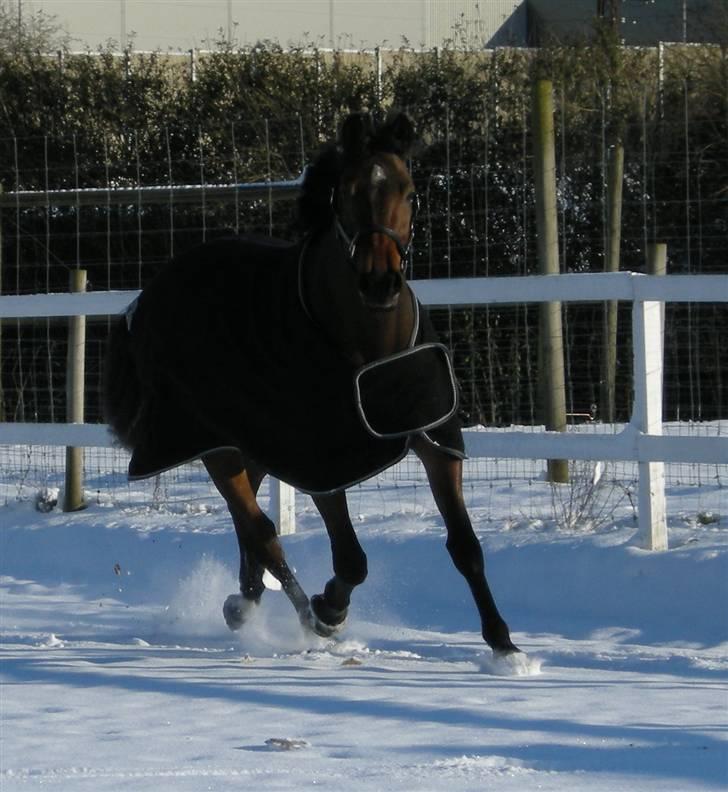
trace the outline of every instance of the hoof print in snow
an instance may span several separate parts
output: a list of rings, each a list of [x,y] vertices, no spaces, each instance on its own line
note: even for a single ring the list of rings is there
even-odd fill
[[[309,746],[308,742],[302,739],[280,738],[270,738],[265,741],[266,746],[273,750],[286,751],[300,750]]]

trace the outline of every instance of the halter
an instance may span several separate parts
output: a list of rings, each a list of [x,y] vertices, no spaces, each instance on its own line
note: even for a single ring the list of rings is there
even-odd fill
[[[392,229],[384,225],[372,223],[361,227],[351,237],[346,231],[336,210],[336,187],[331,192],[331,207],[333,212],[336,235],[345,247],[350,261],[353,265],[358,245],[363,236],[371,236],[377,233],[385,235],[394,242],[400,257],[400,267],[405,274],[413,244],[415,229],[415,219],[419,210],[419,198],[415,192],[413,199],[409,233],[407,241],[404,245],[398,234]]]

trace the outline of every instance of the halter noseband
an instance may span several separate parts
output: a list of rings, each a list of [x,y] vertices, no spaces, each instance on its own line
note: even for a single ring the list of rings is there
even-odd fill
[[[400,264],[402,271],[406,272],[407,267],[414,240],[415,226],[415,220],[419,207],[419,200],[416,192],[413,198],[409,232],[407,241],[404,245],[398,234],[392,229],[384,225],[372,223],[361,227],[351,237],[346,231],[336,210],[336,189],[332,189],[331,196],[331,207],[333,212],[335,229],[337,238],[343,243],[350,261],[353,264],[358,246],[362,236],[371,236],[378,233],[386,236],[392,240],[395,244],[401,260]]]

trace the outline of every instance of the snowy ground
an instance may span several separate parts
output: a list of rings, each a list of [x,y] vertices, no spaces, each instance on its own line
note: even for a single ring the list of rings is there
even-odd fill
[[[162,505],[142,499],[93,497],[89,509],[72,515],[38,512],[31,501],[0,494],[0,579],[2,656],[0,786],[4,792],[45,786],[60,790],[204,790],[253,789],[396,790],[719,790],[728,786],[728,515],[705,515],[678,486],[670,495],[670,551],[654,555],[636,547],[634,522],[626,512],[591,530],[564,530],[547,521],[519,518],[517,503],[549,497],[545,483],[530,481],[525,485],[474,486],[468,491],[474,522],[487,554],[490,580],[519,645],[542,667],[530,676],[495,676],[477,628],[474,606],[445,552],[442,522],[428,506],[401,510],[402,491],[388,502],[387,484],[359,489],[351,499],[360,537],[369,555],[370,578],[356,594],[349,626],[336,643],[304,637],[280,592],[268,592],[254,622],[239,636],[228,632],[221,617],[221,602],[235,587],[235,543],[224,509],[205,490]],[[309,594],[317,592],[330,574],[328,543],[316,513],[302,500],[298,534],[285,539],[286,550]]]

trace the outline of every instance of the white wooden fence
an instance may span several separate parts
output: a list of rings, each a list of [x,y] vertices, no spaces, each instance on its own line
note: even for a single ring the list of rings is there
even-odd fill
[[[662,378],[664,302],[728,302],[728,275],[687,275],[653,276],[626,272],[420,281],[410,282],[420,300],[429,306],[515,304],[519,303],[629,301],[632,305],[634,399],[631,421],[619,434],[584,434],[551,432],[497,431],[464,432],[467,452],[472,457],[593,460],[631,460],[639,463],[639,522],[643,546],[657,550],[667,548],[664,479],[664,462],[688,462],[728,464],[728,437],[667,437],[662,434]],[[135,291],[97,293],[0,296],[0,318],[95,316],[119,313],[139,294]],[[0,445],[30,444],[87,447],[109,447],[115,444],[105,425],[0,423]],[[294,530],[295,501],[292,489],[283,485],[271,491],[282,534]]]

